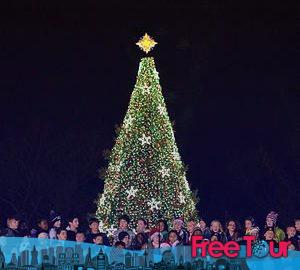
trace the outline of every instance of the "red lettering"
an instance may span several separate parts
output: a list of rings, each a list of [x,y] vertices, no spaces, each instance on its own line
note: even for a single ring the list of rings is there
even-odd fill
[[[208,247],[208,252],[211,257],[217,258],[222,257],[222,252],[224,248],[223,244],[219,241],[214,241],[210,243]]]
[[[269,244],[270,251],[269,251],[271,256],[275,258],[283,257],[287,257],[288,255],[288,246],[289,246],[291,242],[290,241],[284,242],[283,241],[279,243],[279,246],[277,254],[275,251],[275,245],[274,241],[271,241]]]
[[[240,247],[238,243],[233,241],[231,241],[227,242],[224,246],[224,252],[225,256],[229,257],[230,258],[234,258],[238,256],[240,249]]]
[[[203,251],[204,249],[205,255],[203,255],[206,256],[206,248],[203,249],[202,245],[203,247],[203,242],[199,242],[204,238],[201,236],[192,236],[192,256],[193,258],[197,256],[197,249],[200,248],[201,248],[201,253],[203,253]],[[202,254],[201,255],[203,256]]]
[[[246,257],[251,257],[252,255],[252,241],[256,240],[255,239],[255,236],[244,236],[243,239],[244,240],[246,241]]]

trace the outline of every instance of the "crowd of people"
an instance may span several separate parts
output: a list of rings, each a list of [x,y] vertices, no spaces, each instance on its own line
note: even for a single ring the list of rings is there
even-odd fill
[[[50,218],[42,218],[38,220],[36,226],[30,230],[25,228],[20,222],[17,216],[11,216],[7,218],[7,227],[1,230],[1,236],[12,237],[26,237],[43,238],[74,241],[90,243],[100,245],[112,246],[135,250],[150,248],[172,247],[180,245],[190,245],[192,236],[198,235],[203,236],[203,239],[209,241],[218,241],[225,243],[228,241],[236,241],[243,245],[243,236],[248,235],[255,236],[256,239],[264,240],[268,243],[272,241],[277,246],[280,241],[290,241],[289,249],[294,250],[300,250],[300,218],[297,219],[284,230],[277,225],[278,214],[272,211],[267,215],[264,226],[259,229],[253,217],[249,217],[244,220],[243,227],[236,219],[229,219],[223,227],[220,221],[216,220],[211,221],[210,226],[203,218],[197,221],[193,220],[189,220],[185,222],[180,218],[174,219],[171,224],[162,219],[157,221],[153,228],[149,228],[147,222],[144,218],[139,218],[136,222],[136,227],[131,229],[129,225],[132,223],[127,215],[123,215],[118,218],[118,227],[109,235],[99,228],[99,220],[96,218],[90,218],[88,222],[88,229],[85,231],[79,228],[83,227],[78,216],[74,215],[65,220],[65,227],[63,224],[61,216],[53,211],[51,211]]]

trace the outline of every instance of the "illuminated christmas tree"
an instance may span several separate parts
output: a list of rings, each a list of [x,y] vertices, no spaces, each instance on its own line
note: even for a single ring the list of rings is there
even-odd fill
[[[109,228],[116,225],[118,216],[122,214],[128,214],[133,222],[142,217],[149,221],[150,225],[155,223],[159,218],[164,218],[170,221],[175,217],[181,217],[188,219],[196,216],[195,202],[187,180],[184,166],[179,154],[170,120],[167,111],[153,57],[143,57],[140,63],[136,83],[130,99],[130,104],[109,159],[109,164],[105,176],[104,192],[99,197],[96,215],[103,223],[104,227]],[[157,44],[150,36],[146,35],[136,44],[147,53]]]

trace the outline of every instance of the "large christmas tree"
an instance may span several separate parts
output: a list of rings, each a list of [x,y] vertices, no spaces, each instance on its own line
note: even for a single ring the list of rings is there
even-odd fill
[[[186,219],[194,217],[196,211],[192,193],[186,178],[185,168],[179,154],[170,120],[167,111],[153,57],[143,57],[140,62],[136,83],[131,96],[129,107],[110,156],[109,163],[105,176],[104,192],[99,195],[98,206],[96,216],[104,223],[104,227],[108,228],[116,225],[118,216],[122,214],[128,214],[133,222],[142,216],[152,224],[162,217],[170,221],[175,217],[182,217]],[[157,43],[146,34],[137,44],[147,53]]]

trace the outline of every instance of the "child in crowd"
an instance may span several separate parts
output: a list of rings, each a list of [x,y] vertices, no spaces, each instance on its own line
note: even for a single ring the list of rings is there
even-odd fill
[[[118,241],[120,241],[124,243],[125,244],[125,248],[128,248],[129,249],[131,245],[130,236],[126,231],[121,231],[118,235]]]
[[[299,250],[299,244],[298,239],[296,233],[296,228],[292,225],[291,225],[286,228],[286,237],[285,241],[290,241],[293,246],[295,250]]]
[[[97,245],[103,245],[104,239],[103,241],[103,236],[100,234],[96,235],[94,235],[93,238],[93,243]]]
[[[296,234],[298,241],[299,249],[300,247],[300,218],[296,218],[298,219],[295,219],[295,224]]]
[[[265,231],[272,230],[274,233],[274,239],[278,244],[281,240],[282,242],[285,238],[285,234],[284,231],[277,226],[276,225],[277,220],[278,216],[277,212],[271,211],[266,217]]]
[[[240,235],[240,226],[238,222],[235,220],[231,219],[226,222],[226,235],[227,241],[235,241],[237,242],[242,241],[242,237]]]
[[[182,220],[178,218],[173,221],[173,230],[177,231],[177,232],[181,239],[181,243],[185,245],[186,244],[187,244],[189,240],[188,233],[184,228],[183,225],[184,224]]]
[[[145,237],[147,242],[148,242],[150,231],[148,228],[148,224],[146,220],[143,218],[139,218],[137,221],[136,235],[137,234],[142,233],[143,235],[143,237]]]
[[[56,235],[58,240],[67,240],[67,230],[62,228],[58,228],[56,231]]]
[[[181,245],[182,241],[181,237],[180,236],[177,231],[178,230],[171,230],[170,232],[169,230],[168,237],[167,241],[162,243],[161,246],[162,248],[167,247],[174,247],[180,245]]]
[[[37,238],[39,234],[43,232],[48,234],[48,220],[46,218],[43,218],[39,219],[37,223],[37,227],[32,229],[30,232],[31,236],[32,237]]]
[[[99,220],[96,218],[92,218],[90,219],[89,220],[89,229],[86,234],[86,239],[85,241],[89,243],[93,243],[94,236],[101,235],[103,238],[103,244],[106,246],[110,246],[109,240],[108,239],[105,233],[103,233],[99,231]]]
[[[20,219],[16,216],[18,215],[12,215],[7,218],[7,226],[4,230],[3,235],[7,237],[20,237],[22,236],[19,230],[19,225]]]
[[[79,227],[79,220],[78,216],[74,215],[71,215],[68,219],[68,225],[66,229],[67,231],[67,240],[72,241],[76,241],[76,234]]]
[[[119,237],[118,237],[120,232],[127,232],[129,236],[130,240],[129,241],[129,245],[131,244],[131,240],[133,239],[135,235],[133,231],[130,229],[129,228],[130,219],[129,219],[128,215],[123,215],[118,218],[118,222],[119,228],[113,233],[114,243],[118,241],[119,241]]]
[[[199,223],[199,228],[200,228],[204,239],[205,239],[209,240],[211,237],[210,229],[208,228],[204,219],[202,218],[200,218]]]
[[[156,224],[156,230],[161,233],[162,237],[161,241],[166,241],[168,237],[168,231],[169,231],[167,222],[164,220],[159,220]]]
[[[163,238],[162,234],[159,232],[154,232],[151,236],[150,238],[151,242],[150,247],[153,248],[160,248],[161,246],[161,242]]]
[[[117,241],[114,246],[116,248],[121,249],[125,249],[125,243],[121,241]]]
[[[61,226],[61,216],[58,214],[53,210],[51,210],[50,213],[50,219],[51,227],[49,231],[49,238],[52,239],[57,239],[57,231]]]
[[[274,247],[277,248],[278,248],[278,243],[275,239],[275,234],[273,230],[271,229],[270,229],[266,231],[264,235],[264,239],[269,245],[271,241],[272,242],[274,243]]]
[[[245,235],[248,236],[255,236],[256,239],[259,239],[259,227],[257,226],[256,225],[255,221],[253,217],[249,217],[245,219]]]
[[[226,243],[227,241],[226,235],[223,230],[222,226],[219,220],[214,220],[211,222],[210,231],[211,236],[210,241],[219,241],[223,243]]]
[[[76,242],[85,242],[86,238],[84,232],[81,231],[77,231],[76,236]]]
[[[133,240],[131,245],[131,249],[137,250],[146,249],[148,246],[148,238],[145,233],[138,233]]]
[[[195,229],[197,224],[196,224],[195,220],[189,220],[187,223],[187,230],[189,238],[188,240],[189,244],[191,240],[191,237]]]

